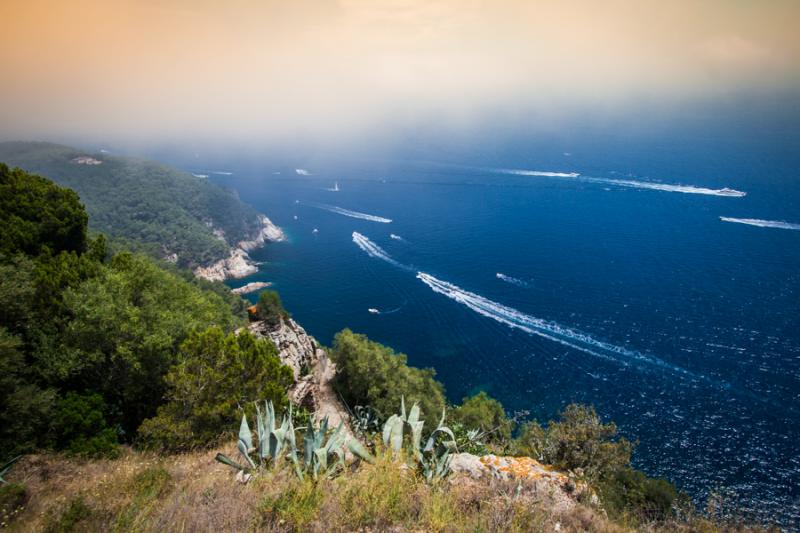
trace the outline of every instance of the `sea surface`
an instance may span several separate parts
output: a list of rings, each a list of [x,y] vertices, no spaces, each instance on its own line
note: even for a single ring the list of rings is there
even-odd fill
[[[702,505],[712,493],[721,496],[727,511],[796,529],[800,520],[800,185],[795,168],[765,156],[742,159],[741,154],[663,153],[654,158],[572,154],[566,151],[480,165],[405,159],[242,169],[229,166],[210,178],[232,189],[286,230],[289,240],[253,253],[262,264],[257,275],[230,283],[233,287],[260,280],[273,282],[294,318],[326,345],[345,326],[407,354],[411,365],[434,368],[452,402],[483,389],[512,411],[546,422],[569,402],[591,403],[626,436],[638,441],[634,464],[653,476],[667,477]]]

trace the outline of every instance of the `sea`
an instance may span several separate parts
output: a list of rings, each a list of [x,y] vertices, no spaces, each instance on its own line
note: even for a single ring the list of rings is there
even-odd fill
[[[697,142],[597,143],[574,147],[568,140],[542,148],[520,146],[510,151],[440,157],[433,150],[422,157],[393,157],[236,166],[191,168],[230,188],[284,229],[289,239],[252,253],[261,264],[259,274],[229,283],[235,287],[253,281],[270,281],[295,319],[326,346],[345,327],[407,354],[410,365],[433,368],[452,403],[483,390],[501,401],[509,413],[546,422],[572,401],[592,405],[626,437],[637,443],[633,463],[648,474],[669,479],[703,508],[710,503],[715,512],[778,525],[788,530],[800,528],[800,180],[796,156],[763,142],[733,141],[723,145],[701,139]]]

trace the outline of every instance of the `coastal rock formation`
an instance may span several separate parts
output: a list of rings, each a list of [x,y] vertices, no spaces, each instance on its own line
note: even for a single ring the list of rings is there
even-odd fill
[[[276,225],[267,217],[263,215],[259,215],[260,228],[255,237],[251,240],[244,240],[239,242],[237,246],[241,249],[248,252],[263,246],[268,242],[276,242],[285,241],[286,237],[282,229]]]
[[[563,473],[554,471],[530,457],[520,457],[498,456],[492,454],[478,456],[467,453],[458,453],[453,455],[451,463],[453,475],[450,482],[456,485],[468,485],[476,482],[483,483],[494,480],[503,481],[513,481],[517,483],[520,491],[539,500],[547,501],[551,509],[557,512],[563,512],[572,509],[581,499],[597,506],[598,498],[587,485],[578,483]]]
[[[331,384],[336,372],[336,367],[313,337],[307,334],[303,328],[292,319],[287,319],[277,328],[271,329],[262,321],[250,323],[249,330],[258,337],[269,338],[276,345],[281,361],[292,369],[295,379],[295,385],[289,392],[289,398],[294,404],[304,406],[313,412],[314,419],[319,422],[327,416],[330,427],[336,427],[340,422],[344,422],[343,431],[347,439],[355,438],[349,426],[349,413]]]
[[[260,226],[252,240],[245,240],[238,243],[236,248],[232,250],[230,256],[216,262],[209,266],[195,268],[194,274],[198,277],[213,281],[223,281],[227,279],[236,279],[246,277],[257,272],[258,268],[250,258],[248,252],[263,246],[268,242],[278,242],[286,239],[284,232],[264,215],[259,215]],[[218,233],[215,229],[215,235],[219,238],[224,238],[224,233]]]
[[[198,267],[194,270],[194,274],[198,277],[206,279],[210,281],[223,281],[226,279],[235,279],[245,277],[255,273],[259,270],[251,261],[246,251],[237,248],[232,251],[229,257],[221,260],[207,267]]]
[[[232,293],[239,295],[247,294],[258,291],[267,287],[271,286],[271,282],[251,282],[241,287],[237,288],[231,290]]]

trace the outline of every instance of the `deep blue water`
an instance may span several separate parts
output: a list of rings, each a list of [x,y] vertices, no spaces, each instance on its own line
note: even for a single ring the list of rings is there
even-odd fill
[[[604,417],[615,421],[626,436],[639,440],[634,463],[652,475],[667,477],[702,503],[712,490],[730,496],[744,514],[797,528],[800,506],[800,231],[721,222],[719,216],[800,222],[800,182],[783,161],[780,166],[767,156],[742,158],[733,153],[671,156],[667,145],[660,157],[582,157],[555,153],[481,167],[414,161],[374,161],[343,165],[309,165],[310,176],[298,176],[292,168],[235,169],[232,176],[213,175],[218,183],[228,186],[286,230],[290,242],[271,245],[252,255],[263,263],[260,273],[233,286],[260,279],[273,282],[291,313],[313,335],[326,344],[345,326],[407,354],[412,365],[433,367],[453,402],[482,389],[501,400],[508,411],[527,410],[535,418],[546,421],[568,402],[592,403]],[[746,191],[745,198],[694,194],[622,186],[612,180],[657,182]],[[514,175],[490,169],[507,168],[572,173],[599,179]],[[452,297],[438,293],[416,276],[419,271],[456,286]],[[392,260],[371,256],[353,242],[354,230],[379,247]],[[391,219],[391,224],[354,218],[322,208],[322,204]],[[338,181],[340,192],[328,191]]]

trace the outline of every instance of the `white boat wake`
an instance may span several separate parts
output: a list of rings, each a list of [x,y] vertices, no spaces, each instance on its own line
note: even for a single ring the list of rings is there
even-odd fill
[[[306,204],[313,207],[353,218],[382,223],[391,223],[392,219],[354,211],[335,206],[324,204],[315,204]]]
[[[584,176],[574,172],[567,173],[561,172],[548,172],[528,170],[506,169],[498,169],[499,172],[513,175],[564,178],[568,178],[583,182],[620,186],[624,187],[690,194],[696,194],[727,197],[744,197],[748,193],[728,188],[715,189],[690,185],[672,184],[635,180],[603,178]]]
[[[418,272],[416,276],[434,291],[464,305],[477,313],[513,328],[519,329],[533,335],[539,336],[583,352],[608,360],[625,365],[633,363],[659,368],[689,377],[706,379],[683,368],[670,364],[663,360],[595,339],[587,334],[568,328],[557,323],[530,316],[519,311],[490,300],[423,272]]]
[[[524,288],[529,288],[529,283],[523,280],[506,275],[502,273],[496,273],[496,277],[502,281]]]
[[[302,176],[310,176],[312,175],[308,170],[300,168],[296,168],[295,171],[296,174]]]
[[[781,221],[775,221],[758,219],[726,217],[720,216],[720,221],[749,225],[768,228],[774,228],[800,231],[800,224]]]
[[[399,241],[406,242],[404,238],[398,235],[392,233],[390,236],[391,239]]]
[[[412,271],[412,268],[395,260],[379,246],[363,235],[357,232],[352,232],[352,241],[362,250],[372,257],[380,259],[394,266],[408,271]]]

